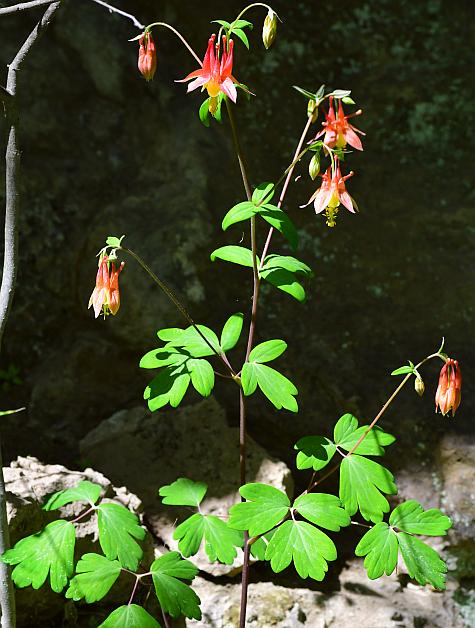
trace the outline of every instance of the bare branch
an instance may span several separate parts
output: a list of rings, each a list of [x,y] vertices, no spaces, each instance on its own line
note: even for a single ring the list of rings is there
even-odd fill
[[[1,87],[0,94],[5,106],[9,127],[6,155],[5,194],[5,219],[3,269],[0,291],[0,346],[12,303],[15,289],[18,264],[19,177],[20,165],[20,151],[18,139],[18,113],[16,101],[17,74],[28,53],[41,36],[51,21],[62,2],[58,1],[50,4],[43,16],[22,45],[9,67],[6,89]],[[13,586],[8,565],[0,562],[0,592],[1,628],[14,628],[16,624],[15,619],[15,603]],[[7,517],[6,497],[0,448],[0,555],[10,546]]]
[[[142,31],[145,29],[145,25],[141,24],[139,20],[134,16],[106,3],[105,1],[101,0],[91,0],[94,2],[108,9],[112,13],[116,13],[131,20],[138,29]]]
[[[2,15],[14,13],[44,5],[51,4],[55,1],[53,0],[31,0],[29,1],[20,3],[15,5],[9,6],[11,7],[0,8],[0,15]]]

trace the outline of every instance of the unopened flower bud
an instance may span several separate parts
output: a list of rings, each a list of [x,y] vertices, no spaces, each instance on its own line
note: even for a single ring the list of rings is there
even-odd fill
[[[307,110],[307,114],[309,118],[311,118],[312,123],[316,122],[318,115],[318,108],[317,104],[315,100],[310,99],[308,102]]]
[[[420,376],[416,376],[414,383],[414,387],[417,394],[422,397],[424,393],[425,390],[425,386],[423,381],[421,377]]]
[[[315,153],[312,157],[309,163],[309,174],[312,180],[315,180],[320,171],[320,161],[319,154]]]
[[[148,81],[152,80],[156,71],[157,62],[156,57],[156,48],[151,33],[146,30],[139,41],[139,47],[138,68],[144,78]]]
[[[266,49],[269,49],[274,41],[276,36],[277,26],[277,17],[274,11],[273,12],[270,8],[264,22],[262,33],[262,37],[263,43]]]

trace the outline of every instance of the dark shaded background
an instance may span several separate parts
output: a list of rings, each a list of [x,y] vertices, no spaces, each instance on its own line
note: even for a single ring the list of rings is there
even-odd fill
[[[357,125],[367,133],[364,153],[350,156],[349,165],[357,174],[348,184],[362,211],[355,217],[342,209],[335,229],[329,229],[311,208],[299,209],[315,188],[302,163],[302,177],[290,189],[285,206],[300,229],[300,257],[316,271],[304,306],[268,286],[263,286],[256,340],[281,337],[289,343],[283,370],[299,386],[299,415],[276,411],[258,395],[250,401],[249,432],[265,449],[294,467],[293,443],[307,433],[327,433],[343,411],[352,411],[364,421],[373,417],[396,384],[389,372],[409,359],[416,361],[436,350],[445,335],[447,352],[460,360],[464,376],[463,403],[455,419],[434,414],[433,400],[440,363],[425,367],[426,394],[421,400],[409,385],[386,415],[383,426],[399,438],[388,457],[388,467],[418,483],[418,474],[436,469],[440,440],[450,432],[473,444],[473,343],[475,234],[472,155],[473,143],[473,3],[469,1],[351,0],[343,3],[275,2],[283,19],[274,48],[265,53],[260,41],[260,27],[251,35],[252,55],[238,43],[234,74],[257,94],[249,104],[240,94],[236,114],[253,184],[276,179],[289,162],[306,119],[306,101],[290,86],[348,88],[364,113]],[[29,58],[20,76],[23,164],[19,283],[3,349],[0,378],[0,409],[27,405],[27,412],[1,419],[2,442],[7,462],[21,454],[82,469],[78,441],[117,410],[138,406],[150,375],[137,368],[141,354],[154,347],[158,328],[183,324],[177,312],[131,260],[121,277],[122,305],[117,317],[96,321],[87,306],[96,271],[95,255],[108,235],[127,234],[127,241],[185,300],[196,319],[218,330],[233,311],[249,312],[252,288],[249,270],[209,261],[209,253],[220,244],[238,244],[243,234],[238,225],[223,234],[219,223],[229,207],[245,198],[226,122],[206,130],[198,120],[199,93],[185,96],[185,86],[172,82],[196,68],[193,61],[171,33],[157,30],[158,68],[155,80],[147,85],[136,70],[137,44],[126,41],[137,33],[131,23],[90,2],[68,2]],[[205,51],[212,18],[233,18],[242,2],[117,1],[145,23],[162,19],[180,26],[200,55]],[[0,19],[0,53],[4,65],[9,62],[39,16],[39,11]],[[214,393],[232,425],[237,423],[236,390],[219,381]],[[114,480],[119,486],[125,461],[118,459]],[[288,252],[280,236],[274,237],[273,251]],[[173,411],[156,415],[157,421],[173,421]],[[195,403],[199,397],[189,392],[184,403]],[[233,356],[237,363],[245,349],[241,345]],[[6,126],[0,119],[3,151]]]

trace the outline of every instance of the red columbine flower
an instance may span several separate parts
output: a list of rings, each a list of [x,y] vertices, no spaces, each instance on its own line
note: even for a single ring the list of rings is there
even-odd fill
[[[216,34],[213,34],[208,41],[208,46],[203,60],[203,64],[201,68],[192,72],[186,77],[178,82],[182,82],[194,79],[188,86],[187,92],[189,92],[200,87],[206,89],[211,99],[215,99],[220,92],[229,97],[231,101],[236,102],[237,96],[237,91],[235,85],[238,81],[232,76],[233,58],[233,48],[234,44],[233,40],[229,40],[229,46],[227,46],[227,41],[225,36],[222,37],[222,50],[220,55],[220,47],[219,42],[215,45]],[[209,104],[211,109],[212,103]]]
[[[436,413],[438,409],[445,416],[451,409],[453,417],[461,401],[461,395],[462,377],[460,368],[457,361],[448,357],[440,372],[439,381],[435,397]]]
[[[96,319],[102,311],[105,317],[110,313],[115,315],[120,307],[120,296],[118,279],[119,275],[123,268],[125,262],[122,262],[118,270],[116,270],[115,263],[108,260],[108,256],[104,254],[99,259],[99,265],[96,277],[96,284],[89,301],[88,308],[93,306]]]
[[[338,157],[334,158],[335,165],[333,172],[331,166],[327,168],[326,172],[320,175],[322,178],[322,183],[319,189],[312,195],[307,204],[314,203],[315,213],[320,213],[325,211],[327,219],[327,225],[331,227],[335,226],[335,221],[339,206],[343,204],[350,212],[355,213],[355,209],[358,209],[356,203],[346,190],[345,181],[349,178],[354,175],[353,171],[342,177]]]
[[[324,135],[324,143],[331,148],[335,147],[339,148],[343,148],[348,144],[358,150],[363,150],[362,143],[357,134],[366,135],[347,121],[348,119],[361,114],[361,110],[349,115],[344,114],[341,98],[339,101],[338,112],[338,116],[336,116],[333,104],[333,98],[331,95],[329,101],[329,110],[326,115],[326,121],[322,123],[324,128],[317,134],[314,140]]]
[[[153,79],[156,69],[157,64],[155,43],[150,32],[146,31],[142,36],[139,41],[138,69],[147,81],[149,81]]]

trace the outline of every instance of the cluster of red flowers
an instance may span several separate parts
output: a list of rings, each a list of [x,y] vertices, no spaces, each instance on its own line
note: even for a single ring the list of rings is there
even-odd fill
[[[119,275],[123,268],[124,262],[121,263],[117,270],[114,262],[110,262],[108,256],[104,254],[99,257],[99,265],[96,277],[96,284],[89,301],[88,307],[93,307],[96,319],[102,311],[105,318],[109,313],[115,315],[120,308]]]

